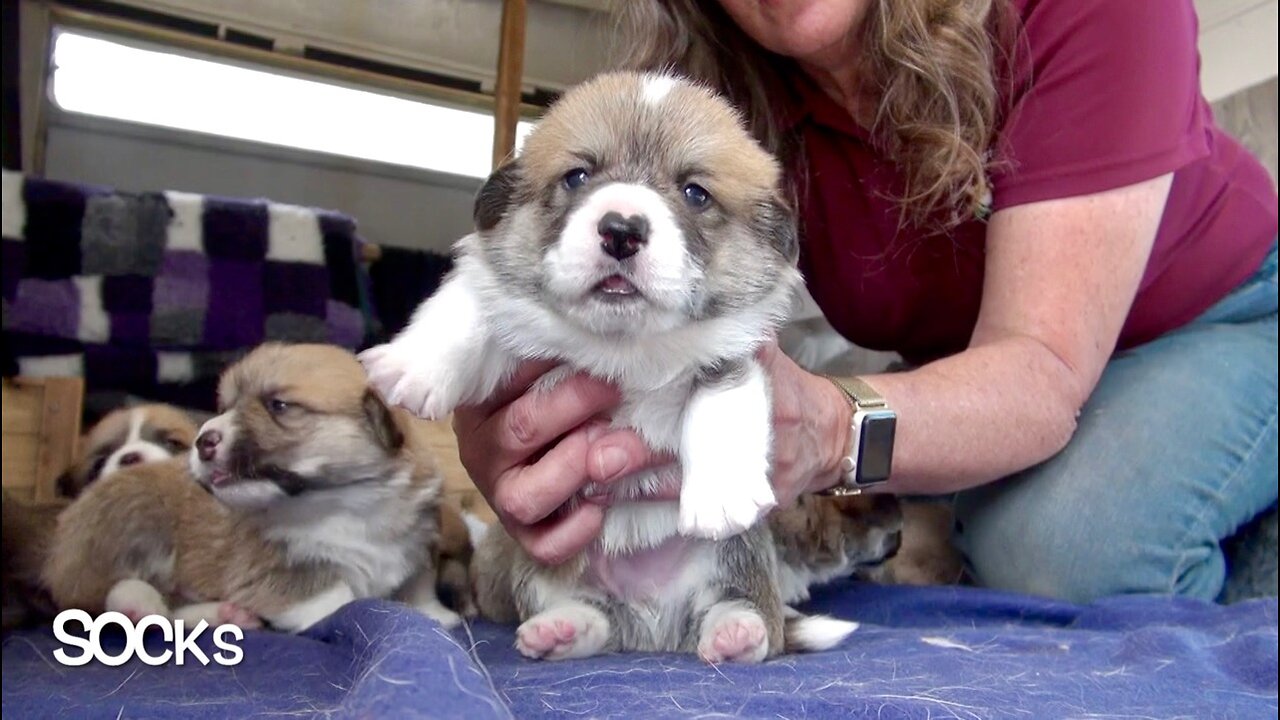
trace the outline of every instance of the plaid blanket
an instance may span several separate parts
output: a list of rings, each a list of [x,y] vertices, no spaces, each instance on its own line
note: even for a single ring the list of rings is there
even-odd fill
[[[42,180],[3,172],[3,321],[6,374],[84,376],[90,389],[121,389],[155,397],[161,387],[214,379],[230,358],[266,340],[328,342],[357,350],[370,332],[367,279],[358,262],[361,242],[353,219],[341,214],[260,200],[236,199],[177,192],[129,194],[99,187]],[[208,406],[211,395],[197,404]]]

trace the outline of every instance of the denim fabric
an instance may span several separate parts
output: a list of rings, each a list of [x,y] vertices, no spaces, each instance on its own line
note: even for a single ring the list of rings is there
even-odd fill
[[[980,585],[1084,602],[1108,595],[1142,593],[1176,594],[1211,600],[1220,596],[1227,570],[1221,543],[1258,514],[1275,505],[1277,498],[1277,255],[1275,246],[1256,274],[1195,321],[1152,342],[1114,356],[1079,418],[1076,434],[1066,448],[1047,462],[1004,480],[956,496],[956,542],[969,561],[972,577]]]

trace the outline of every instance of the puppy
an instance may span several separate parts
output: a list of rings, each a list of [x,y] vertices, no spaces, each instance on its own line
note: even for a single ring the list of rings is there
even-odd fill
[[[81,440],[76,462],[60,476],[57,482],[60,493],[71,498],[78,496],[90,483],[121,468],[142,463],[168,459],[186,453],[191,447],[196,435],[196,426],[186,414],[174,407],[160,404],[149,404],[135,407],[118,409],[104,416]]]
[[[750,138],[732,107],[711,91],[674,77],[622,73],[604,75],[565,94],[528,137],[520,157],[494,173],[477,195],[474,217],[478,231],[456,244],[456,268],[395,340],[361,355],[373,383],[390,401],[431,419],[488,398],[523,358],[552,358],[563,364],[539,382],[543,391],[575,370],[607,379],[619,387],[624,398],[611,422],[638,431],[654,449],[676,454],[682,480],[680,502],[633,501],[659,487],[670,467],[589,491],[613,495],[599,543],[560,567],[541,567],[496,526],[484,535],[473,564],[480,613],[501,620],[520,619],[516,647],[528,657],[555,659],[587,656],[609,650],[695,651],[709,662],[762,660],[784,649],[784,614],[776,549],[767,526],[755,522],[776,503],[769,483],[771,416],[769,383],[754,353],[782,321],[799,281],[794,217],[782,198],[778,163]],[[827,648],[845,637],[854,625],[829,620],[798,649]]]
[[[883,564],[861,566],[857,574],[864,579],[884,584],[919,585],[951,585],[966,582],[964,558],[951,541],[954,524],[953,511],[948,503],[933,501],[905,501],[901,503],[902,521],[902,539],[900,549]]]
[[[778,550],[780,590],[784,602],[789,605],[809,600],[811,586],[857,575],[864,578],[896,557],[903,538],[903,514],[897,497],[886,495],[866,495],[831,497],[804,495],[793,506],[770,513],[768,523]]]
[[[81,439],[74,462],[55,482],[61,498],[50,502],[30,503],[4,493],[3,573],[4,625],[6,629],[30,624],[53,616],[53,606],[39,578],[59,513],[67,504],[66,498],[75,498],[91,483],[123,467],[167,459],[186,452],[194,441],[196,426],[181,410],[167,405],[151,404],[113,411],[102,418]]]
[[[92,484],[60,517],[43,576],[57,606],[91,611],[116,610],[133,617],[155,614],[184,619],[252,625],[260,618],[281,631],[299,632],[356,598],[396,597],[450,627],[460,619],[437,599],[435,560],[438,554],[440,479],[426,449],[417,445],[405,412],[390,410],[366,384],[363,370],[352,354],[332,346],[267,344],[226,370],[219,384],[220,413],[203,425],[187,458],[127,467]]]

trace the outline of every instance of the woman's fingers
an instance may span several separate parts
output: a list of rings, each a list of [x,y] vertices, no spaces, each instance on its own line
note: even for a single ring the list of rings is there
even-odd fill
[[[516,466],[501,475],[495,485],[492,498],[494,509],[502,516],[522,525],[532,525],[550,517],[588,482],[584,469],[584,460],[592,436],[601,430],[595,426],[590,426],[571,433],[548,450],[542,457],[532,464]]]
[[[555,517],[531,526],[519,525],[509,528],[513,536],[531,557],[542,564],[553,565],[563,563],[587,546],[598,536],[603,526],[605,509],[585,502]]]

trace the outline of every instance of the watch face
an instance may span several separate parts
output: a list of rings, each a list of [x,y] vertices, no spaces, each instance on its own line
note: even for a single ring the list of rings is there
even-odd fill
[[[856,484],[871,484],[885,481],[890,477],[896,425],[896,415],[891,412],[869,412],[864,416],[859,432],[859,461],[857,467]]]

